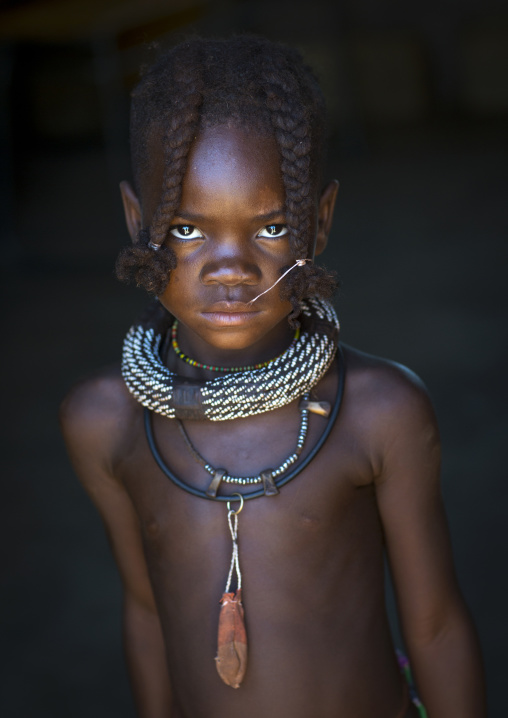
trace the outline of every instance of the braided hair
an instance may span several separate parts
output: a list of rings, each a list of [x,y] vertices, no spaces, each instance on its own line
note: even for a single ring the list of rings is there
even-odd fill
[[[194,39],[174,47],[146,72],[132,94],[131,117],[131,152],[135,187],[139,197],[142,184],[149,167],[151,136],[163,136],[164,170],[162,195],[150,227],[142,228],[135,243],[121,252],[116,265],[118,279],[132,281],[154,294],[162,293],[176,264],[175,254],[165,243],[170,224],[179,207],[182,183],[192,142],[201,129],[227,123],[275,136],[280,156],[280,165],[286,200],[285,212],[291,251],[295,259],[306,258],[313,243],[316,223],[315,200],[320,186],[325,147],[325,110],[324,99],[316,79],[297,51],[261,38],[246,36],[240,36],[224,40]],[[336,287],[334,275],[313,263],[308,263],[297,271],[289,273],[281,283],[281,298],[291,302],[290,324],[295,324],[301,298],[312,296],[329,297]]]

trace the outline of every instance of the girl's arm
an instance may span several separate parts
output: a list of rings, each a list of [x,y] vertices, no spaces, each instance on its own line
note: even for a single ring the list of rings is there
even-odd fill
[[[62,405],[60,414],[62,430],[72,464],[80,480],[102,517],[124,588],[124,645],[132,689],[140,718],[172,718],[172,694],[166,662],[162,632],[145,562],[138,519],[130,498],[120,482],[115,479],[110,468],[113,456],[129,411],[122,399],[123,387],[111,378],[86,382],[72,391]]]
[[[437,424],[430,402],[422,385],[414,375],[402,371],[391,374],[378,436],[380,440],[380,470],[376,483],[377,498],[385,535],[389,561],[394,582],[402,628],[421,698],[430,718],[486,718],[484,678],[479,646],[475,630],[459,589],[454,569],[449,535],[440,490],[440,445]]]
[[[171,718],[172,692],[166,662],[163,638],[158,614],[154,608],[139,601],[132,592],[126,591],[124,596],[123,619],[123,631],[124,647],[131,687],[140,718]]]

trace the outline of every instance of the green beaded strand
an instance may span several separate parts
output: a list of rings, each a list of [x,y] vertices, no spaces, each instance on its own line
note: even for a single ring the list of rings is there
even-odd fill
[[[172,343],[172,347],[177,357],[191,366],[215,372],[221,372],[225,373],[230,372],[239,372],[251,370],[256,370],[267,366],[277,359],[280,355],[264,362],[253,365],[238,367],[220,367],[202,364],[184,354],[179,347],[177,340],[177,334],[178,320],[175,319],[171,329]],[[299,338],[300,334],[300,329],[298,328],[289,348],[290,349],[295,345]]]

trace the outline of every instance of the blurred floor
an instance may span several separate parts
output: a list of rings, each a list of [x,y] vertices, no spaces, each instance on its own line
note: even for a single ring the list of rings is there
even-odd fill
[[[8,718],[127,718],[134,715],[123,668],[120,633],[120,585],[98,517],[70,471],[56,424],[57,403],[72,382],[102,365],[119,360],[122,336],[145,299],[142,294],[118,284],[112,274],[112,262],[124,234],[98,149],[55,156],[34,155],[26,162],[27,179],[20,202],[19,248],[1,274],[6,301],[3,358],[6,426],[0,468],[4,481],[0,512],[2,565],[1,599],[3,663],[0,714]],[[492,718],[505,718],[505,646],[508,642],[505,608],[508,598],[507,563],[505,437],[508,427],[505,409],[507,344],[506,327],[507,146],[495,127],[458,132],[382,134],[372,142],[368,153],[330,164],[341,185],[333,238],[323,261],[338,269],[344,284],[337,302],[345,342],[408,364],[428,385],[441,423],[444,447],[443,483],[460,581],[479,630],[484,649],[489,681]],[[57,212],[49,200],[60,198]]]

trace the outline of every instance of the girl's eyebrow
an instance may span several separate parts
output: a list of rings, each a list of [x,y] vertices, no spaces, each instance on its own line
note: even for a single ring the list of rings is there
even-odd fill
[[[280,216],[285,214],[284,208],[280,208],[265,214],[258,215],[253,219],[260,222],[267,222]]]
[[[280,208],[264,214],[257,215],[251,220],[261,223],[266,223],[285,214],[284,208]],[[183,219],[189,222],[199,223],[206,220],[208,218],[203,215],[185,211],[177,211],[175,214],[175,218]]]

